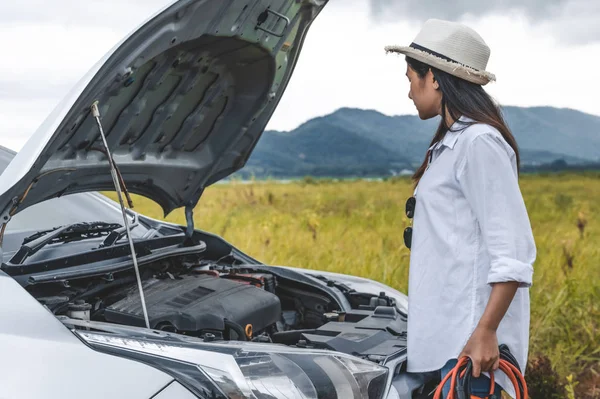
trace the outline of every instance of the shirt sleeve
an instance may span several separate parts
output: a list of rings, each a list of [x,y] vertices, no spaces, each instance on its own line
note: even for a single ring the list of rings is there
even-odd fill
[[[491,260],[490,268],[487,280],[488,284],[512,281],[518,281],[521,287],[530,287],[532,283],[533,266],[536,256],[536,248],[528,215],[518,183],[515,154],[501,137],[490,133],[477,136],[468,146],[465,152],[462,165],[458,168],[457,176],[464,195],[476,217]]]

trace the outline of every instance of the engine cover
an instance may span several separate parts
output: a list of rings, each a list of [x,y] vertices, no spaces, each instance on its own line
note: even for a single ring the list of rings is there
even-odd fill
[[[281,304],[279,298],[273,294],[255,286],[208,275],[191,275],[176,279],[152,279],[144,282],[144,292],[150,325],[154,329],[164,329],[172,326],[180,332],[195,332],[204,330],[225,331],[225,319],[235,322],[243,328],[248,324],[252,324],[253,331],[258,332],[280,320],[281,316]],[[104,316],[107,321],[126,325],[145,326],[138,288],[136,284],[128,290],[124,298],[106,308]]]
[[[327,323],[315,330],[306,332],[302,334],[307,344],[315,348],[333,350],[354,355],[376,361],[380,361],[406,351],[406,337],[407,319],[402,315],[396,312],[395,308],[386,306],[379,306],[372,310],[353,310],[340,317],[344,321],[332,321]]]

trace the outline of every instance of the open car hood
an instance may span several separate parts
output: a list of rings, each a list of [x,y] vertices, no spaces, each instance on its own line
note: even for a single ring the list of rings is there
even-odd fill
[[[115,190],[98,127],[90,111],[91,105],[97,100],[108,145],[128,191],[145,196],[159,203],[166,215],[176,208],[196,205],[205,187],[243,167],[276,107],[292,74],[309,26],[328,0],[180,0],[172,3],[139,27],[100,60],[61,102],[15,157],[0,177],[0,221],[5,224],[12,215],[34,204],[62,195],[88,191]]]

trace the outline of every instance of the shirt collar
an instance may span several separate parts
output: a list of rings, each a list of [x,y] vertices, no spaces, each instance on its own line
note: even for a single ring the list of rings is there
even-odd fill
[[[474,120],[465,116],[461,116],[451,127],[449,131],[445,134],[443,139],[441,141],[437,142],[430,147],[429,150],[438,149],[442,146],[445,146],[451,149],[453,149],[460,134],[467,126],[466,123],[470,123],[474,122]]]

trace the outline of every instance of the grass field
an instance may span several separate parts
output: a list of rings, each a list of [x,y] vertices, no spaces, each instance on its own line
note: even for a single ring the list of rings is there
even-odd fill
[[[257,182],[252,184],[231,183],[208,188],[195,212],[196,227],[220,235],[246,253],[268,264],[293,266],[351,274],[375,279],[406,292],[409,254],[403,244],[402,231],[409,223],[404,214],[404,203],[412,191],[410,182],[405,179],[381,182],[349,181],[335,182],[306,179],[296,183]],[[578,398],[600,397],[600,240],[600,174],[567,175],[522,176],[521,185],[534,231],[538,252],[531,295],[532,303],[530,354],[531,385],[540,384],[537,397],[574,397],[567,391],[574,389]],[[134,196],[135,210],[160,219],[162,214],[157,205]],[[185,224],[183,211],[176,211],[166,220]],[[556,395],[539,393],[546,386],[551,392],[557,384],[561,386]],[[573,383],[566,383],[571,374]]]

